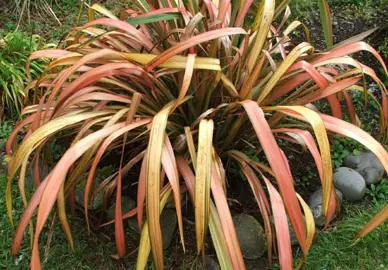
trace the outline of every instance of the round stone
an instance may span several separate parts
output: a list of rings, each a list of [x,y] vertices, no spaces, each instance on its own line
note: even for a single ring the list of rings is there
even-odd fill
[[[266,243],[266,237],[263,228],[259,222],[252,216],[244,214],[233,216],[233,220],[243,257],[247,259],[256,259],[262,256],[265,252],[267,248]]]
[[[322,188],[320,188],[311,194],[308,200],[309,207],[310,207],[314,217],[315,225],[318,227],[322,227],[324,226],[326,222],[326,218],[323,214],[322,202],[323,202],[322,192]],[[342,201],[343,196],[340,190],[335,189],[336,195],[339,203],[343,202]],[[333,215],[332,219],[334,219],[336,215]]]
[[[344,165],[357,171],[364,179],[367,184],[374,184],[380,181],[384,174],[385,170],[376,156],[371,152],[363,151],[357,155],[351,154],[347,156],[344,160]]]
[[[103,204],[104,191],[102,190],[96,194],[94,196],[93,195],[89,201],[88,209],[93,211],[101,208]],[[83,206],[84,204],[84,190],[80,189],[81,188],[76,188],[75,195],[75,202]]]
[[[124,214],[128,212],[134,208],[136,204],[131,198],[124,196],[122,196],[121,200],[122,214]],[[108,208],[107,212],[107,216],[108,220],[113,220],[115,217],[115,213],[116,203],[114,203]]]
[[[170,209],[165,209],[162,213],[160,219],[161,229],[162,233],[163,249],[167,249],[170,245],[172,241],[177,224],[177,220],[176,213],[174,210]]]
[[[314,207],[318,205],[322,205],[322,187],[318,189],[313,193],[311,194],[308,200],[308,205],[309,203],[310,208]],[[339,202],[342,202],[343,196],[342,192],[337,189],[335,189],[336,194]]]
[[[291,222],[287,216],[288,221],[289,233],[290,235],[291,245],[295,245],[299,244],[299,242],[296,236],[295,232],[291,223]],[[305,219],[303,216],[304,220],[305,222]]]
[[[214,258],[210,256],[206,256],[205,262],[205,266],[204,269],[207,270],[219,270],[221,269],[217,261],[217,258]]]
[[[141,233],[138,223],[137,218],[135,215],[134,217],[128,218],[127,225],[128,223],[129,228],[136,232],[136,233],[140,235]],[[144,220],[143,223],[144,225]]]
[[[336,169],[333,177],[334,186],[343,193],[344,196],[350,201],[354,201],[361,200],[365,194],[366,190],[366,184],[364,178],[356,171],[350,168],[345,167],[341,167]]]
[[[28,172],[27,170],[25,181],[26,188],[30,189],[31,191],[34,187],[35,176],[34,173],[34,168],[31,168]],[[40,181],[43,181],[45,178],[52,170],[48,165],[44,165],[41,161],[39,164],[40,165],[39,170],[39,175]]]
[[[100,209],[103,205],[104,195],[104,190],[102,189],[96,194],[94,194],[96,189],[98,189],[100,185],[106,177],[112,174],[112,166],[104,166],[106,167],[98,168],[95,174],[94,185],[94,190],[90,192],[95,195],[91,197],[91,200],[89,200],[89,204],[88,209],[91,210],[96,210]],[[87,178],[81,180],[79,184],[77,184],[75,194],[75,199],[77,203],[83,206],[84,204],[84,193],[87,181]]]
[[[358,166],[361,162],[361,158],[359,153],[359,155],[355,155],[352,153],[350,154],[344,158],[343,163],[344,166],[347,167],[354,169],[357,169]]]

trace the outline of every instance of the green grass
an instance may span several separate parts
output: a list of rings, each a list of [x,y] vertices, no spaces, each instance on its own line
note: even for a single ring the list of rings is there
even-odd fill
[[[342,220],[330,231],[321,232],[317,237],[308,256],[307,262],[303,269],[309,269],[313,270],[324,269],[330,270],[335,269],[388,269],[388,258],[387,254],[388,248],[388,222],[386,222],[368,235],[361,239],[353,240],[362,227],[383,207],[385,202],[380,202],[375,204],[364,202],[357,204],[345,204],[343,208],[344,216]]]
[[[34,51],[55,47],[55,44],[46,44],[42,37],[38,35],[30,35],[19,32],[12,32],[14,33],[9,33],[4,36],[0,33],[0,116],[1,119],[5,110],[5,116],[12,118],[20,117],[21,111],[24,105],[27,104],[30,99],[26,93],[25,88],[30,82],[25,69],[28,58]],[[33,61],[30,66],[30,72],[33,79],[40,77],[48,60],[39,61]]]

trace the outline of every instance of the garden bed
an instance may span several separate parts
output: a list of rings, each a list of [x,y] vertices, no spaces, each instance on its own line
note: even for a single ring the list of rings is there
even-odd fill
[[[377,193],[369,186],[369,195],[361,203],[355,204],[345,202],[339,220],[330,226],[328,230],[319,234],[305,265],[305,269],[348,269],[358,267],[365,269],[375,269],[388,267],[388,260],[382,250],[387,247],[386,224],[363,239],[353,243],[352,239],[372,215],[382,208],[382,201],[388,199],[388,189],[381,190],[378,201],[371,202]],[[57,224],[52,235],[46,230],[41,241],[50,252],[43,266],[48,269],[60,268],[89,269],[132,269],[136,263],[139,235],[126,226],[127,254],[123,260],[116,260],[116,248],[114,244],[114,226],[99,228],[98,211],[93,219],[92,233],[89,237],[84,225],[82,210],[80,206],[71,220],[71,228],[76,233],[75,243],[76,249],[73,255],[66,243],[66,238]],[[351,12],[352,4],[333,6],[335,43],[376,26],[388,24],[388,9],[382,9],[377,5],[368,6],[368,12],[357,11]],[[195,226],[192,206],[187,195],[183,205],[185,236],[187,252],[183,253],[177,230],[174,235],[170,246],[165,252],[165,267],[171,269],[194,269],[200,265],[196,252]],[[23,20],[19,29],[27,33],[37,33],[49,40],[59,42],[77,18],[78,1],[63,1],[67,4],[53,5],[53,9],[61,22],[61,27],[53,20],[49,20],[40,15],[32,14],[30,24]],[[305,200],[319,187],[319,177],[312,156],[301,148],[290,147],[286,144],[282,146],[289,161],[295,180],[295,187]],[[239,180],[230,182],[228,203],[233,215],[245,213],[253,216],[262,223],[262,219],[248,182],[238,173],[232,172],[226,177]],[[0,238],[0,267],[11,269],[17,265],[23,267],[30,261],[30,251],[26,242],[19,256],[13,257],[9,255],[8,249],[11,243],[12,231],[7,222],[7,217],[3,199],[5,195],[2,188],[0,194],[1,216],[0,227],[4,229]],[[300,1],[294,18],[302,17],[312,33],[312,43],[319,49],[324,48],[317,12],[310,5]],[[332,153],[341,165],[346,152],[351,153],[358,146],[341,139],[334,139]],[[17,26],[17,15],[10,15],[10,9],[2,8],[6,5],[0,1],[0,15],[3,19],[0,23],[1,31],[13,31]],[[387,30],[386,26],[374,33],[368,40],[373,45],[384,55],[388,55],[388,47],[384,47]],[[373,133],[379,123],[374,121],[373,107],[369,113],[361,114],[361,119]],[[257,260],[247,261],[247,269],[268,269],[266,255]],[[359,59],[379,70],[379,65],[368,53],[361,53]],[[107,7],[117,12],[120,8],[116,1],[102,1]],[[136,182],[140,166],[138,166],[135,173],[126,176],[131,183]],[[129,188],[122,193],[136,200],[136,194]],[[5,186],[6,177],[3,168],[0,172],[1,186]],[[212,245],[206,246],[209,255],[216,256]],[[295,258],[300,258],[300,249],[294,246]],[[15,201],[16,209],[22,209],[20,199]],[[362,97],[354,100],[362,105]],[[18,212],[14,215],[19,219],[22,212]],[[382,249],[368,249],[372,245]],[[0,148],[0,155],[4,155],[4,150]],[[278,263],[274,255],[275,268]],[[17,190],[13,197],[18,197]],[[41,254],[46,251],[43,247]],[[53,240],[47,242],[51,236]],[[343,244],[343,248],[336,247]],[[363,109],[360,105],[357,109]]]

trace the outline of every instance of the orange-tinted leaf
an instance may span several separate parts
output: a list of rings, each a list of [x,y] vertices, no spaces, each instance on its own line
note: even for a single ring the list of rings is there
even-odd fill
[[[149,234],[154,261],[158,269],[163,269],[164,265],[162,238],[160,223],[160,202],[159,198],[160,190],[160,178],[162,151],[164,142],[165,128],[166,130],[168,116],[172,106],[172,104],[170,104],[156,114],[153,119],[150,134],[149,142],[147,150],[146,171],[146,210]]]
[[[285,203],[287,211],[299,242],[303,251],[306,251],[306,230],[303,217],[293,184],[293,180],[290,176],[287,163],[285,164],[280,150],[273,136],[270,128],[264,116],[264,114],[260,107],[254,101],[246,100],[241,103],[244,107],[260,141],[264,151],[274,173],[282,195],[282,197]]]
[[[210,208],[210,212],[209,227],[211,235],[212,240],[215,248],[218,260],[222,269],[233,269],[230,256],[228,251],[226,241],[223,232],[219,217],[216,209],[213,203],[211,201]],[[187,163],[182,156],[177,156],[177,165],[180,172],[184,180],[189,192],[191,198],[194,205],[195,199],[195,194],[194,196],[195,188],[195,177],[192,171]]]
[[[357,236],[358,237],[363,237],[371,231],[377,227],[388,219],[388,205],[387,205],[371,220],[367,223],[359,233]]]
[[[157,57],[152,60],[147,66],[147,72],[152,70],[161,63],[165,62],[167,60],[173,56],[178,54],[183,51],[187,50],[189,48],[201,43],[211,40],[230,35],[245,34],[246,32],[241,28],[225,28],[221,29],[210,31],[194,36],[188,39],[183,41],[176,45],[166,50]]]
[[[314,159],[318,172],[321,181],[322,187],[324,184],[323,164],[322,162],[321,155],[318,149],[314,139],[312,135],[306,130],[286,128],[281,128],[279,129],[271,130],[275,133],[280,132],[288,134],[297,134],[302,139],[309,150]],[[329,206],[327,215],[326,216],[326,220],[327,224],[331,221],[336,209],[336,199],[335,201],[336,196],[333,196],[334,189],[330,198]]]
[[[386,74],[388,74],[388,72],[384,61],[377,51],[369,45],[366,43],[361,41],[355,43],[347,44],[337,47],[333,49],[327,53],[319,57],[311,63],[314,64],[320,62],[337,57],[339,57],[361,51],[362,50],[370,52],[375,56],[383,67]]]
[[[267,186],[270,197],[275,226],[279,257],[280,265],[282,269],[292,269],[292,254],[290,237],[288,223],[283,201],[280,195],[273,186],[267,178],[263,176],[265,182]]]
[[[143,159],[140,171],[139,179],[138,184],[137,203],[137,217],[138,225],[140,229],[142,228],[143,220],[143,214],[145,198],[146,190],[146,173],[147,155],[145,155]]]
[[[226,243],[227,245],[233,266],[233,269],[245,269],[245,265],[237,237],[236,232],[230,211],[226,198],[222,185],[221,181],[218,176],[214,164],[212,166],[212,174],[211,189],[216,207],[218,212],[224,234]]]
[[[263,217],[264,221],[265,232],[267,237],[267,241],[268,259],[270,266],[272,263],[272,227],[270,221],[269,214],[271,210],[269,204],[268,199],[260,182],[256,175],[250,166],[246,164],[242,163],[242,168],[244,173],[248,180],[258,205],[261,213]]]
[[[50,213],[53,207],[60,188],[65,180],[65,176],[69,168],[75,161],[98,141],[119,129],[123,127],[125,123],[119,123],[95,132],[79,141],[77,143],[67,150],[52,172],[52,177],[50,177],[42,195],[40,206],[38,212],[36,228],[36,235],[35,233],[31,265],[31,269],[40,269],[41,267],[39,252],[39,236]],[[131,125],[132,128],[135,128],[145,124],[142,120]]]
[[[174,152],[170,141],[166,133],[165,137],[162,155],[162,165],[165,172],[167,176],[173,191],[176,211],[178,222],[178,226],[180,234],[183,249],[185,250],[185,243],[183,233],[182,215],[181,208],[181,201],[179,181],[179,177]]]
[[[123,21],[113,19],[109,18],[100,18],[87,23],[82,27],[85,28],[97,25],[102,25],[115,28],[120,29],[125,31],[140,41],[147,49],[148,50],[157,53],[159,52],[157,48],[155,48],[150,40],[148,40],[144,34],[138,30],[133,26]]]
[[[44,181],[41,182],[41,183],[36,189],[31,199],[18,224],[16,231],[11,248],[11,255],[15,255],[19,252],[24,233],[27,226],[31,220],[37,207],[38,206],[41,199],[41,197],[46,186],[49,178],[51,177],[51,174],[49,174]]]
[[[116,192],[116,196],[115,217],[115,233],[116,245],[118,253],[118,258],[123,258],[125,254],[125,238],[123,226],[122,211],[122,198],[121,194],[122,190],[122,168],[120,167],[118,172],[118,176]]]

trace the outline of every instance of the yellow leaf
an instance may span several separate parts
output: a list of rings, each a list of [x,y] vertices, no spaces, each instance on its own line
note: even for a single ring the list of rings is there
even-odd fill
[[[302,42],[302,43],[295,47],[280,65],[268,82],[264,88],[260,93],[258,98],[257,101],[259,104],[265,99],[287,70],[301,55],[313,49],[313,47],[307,43],[306,42]]]
[[[50,135],[60,130],[65,127],[91,118],[104,116],[105,115],[113,113],[109,111],[94,111],[92,112],[81,113],[74,115],[68,115],[62,116],[52,120],[48,123],[40,127],[27,138],[18,149],[11,161],[9,165],[9,173],[7,182],[6,195],[6,202],[8,214],[10,222],[13,227],[12,208],[12,199],[11,192],[12,180],[23,161],[27,159],[34,149],[36,149],[39,143],[43,141]]]
[[[197,252],[199,253],[204,242],[209,221],[210,205],[210,189],[211,173],[212,151],[212,139],[214,126],[212,120],[202,119],[199,125],[198,146],[198,150],[196,171],[195,194],[195,220],[196,228]]]
[[[146,209],[151,245],[154,259],[157,269],[163,269],[163,250],[159,211],[160,207],[159,195],[160,191],[160,182],[161,160],[164,141],[165,130],[166,128],[168,116],[174,103],[171,103],[154,116],[152,123],[148,148],[147,152],[146,175]]]
[[[149,254],[151,250],[151,246],[148,221],[144,221],[146,222],[143,224],[140,241],[137,262],[136,269],[138,270],[142,270],[146,268],[149,255]],[[164,188],[161,193],[160,196],[161,197],[160,204],[159,215],[161,213],[171,194],[172,190],[172,189],[168,182]],[[158,199],[159,201],[159,195],[158,197],[157,195]]]
[[[58,195],[57,202],[59,219],[65,232],[67,239],[72,250],[73,252],[74,250],[74,245],[72,236],[70,228],[68,222],[65,207],[65,202],[64,185],[62,185],[60,191]]]
[[[306,239],[306,252],[308,252],[312,244],[313,239],[315,234],[315,223],[313,215],[309,206],[308,205],[298,193],[296,193],[298,199],[302,206],[305,215],[306,223],[306,228],[307,232]],[[306,259],[307,258],[304,254],[304,256],[300,261],[298,264],[297,269],[301,269],[300,268]]]
[[[265,108],[271,110],[291,110],[296,112],[304,116],[312,126],[315,135],[318,142],[320,153],[321,153],[323,169],[323,212],[325,216],[329,206],[329,202],[332,192],[333,183],[332,182],[332,167],[330,149],[330,145],[328,139],[325,125],[323,121],[318,113],[305,107],[301,106],[277,106]]]
[[[108,10],[104,7],[98,4],[94,4],[89,8],[100,13],[103,15],[112,19],[114,19],[118,20],[118,19],[112,12]]]
[[[267,37],[272,21],[274,15],[275,9],[275,0],[263,0],[261,3],[260,9],[256,16],[255,20],[252,26],[252,31],[256,31],[256,36],[253,43],[251,51],[248,58],[248,69],[250,73],[251,73],[257,61]]]

